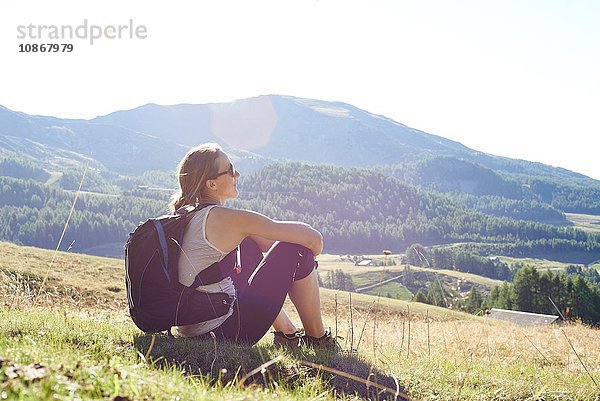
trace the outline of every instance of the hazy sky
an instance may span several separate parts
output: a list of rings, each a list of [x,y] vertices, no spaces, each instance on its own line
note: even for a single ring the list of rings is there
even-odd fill
[[[372,0],[266,1],[129,1],[1,0],[0,7],[0,104],[13,110],[60,117],[90,118],[122,109],[129,109],[151,102],[161,104],[221,102],[264,94],[280,94],[345,102],[422,130],[455,140],[480,151],[564,167],[600,179],[600,5],[600,1],[565,0],[381,1]],[[92,46],[88,39],[19,39],[18,26],[42,26],[81,26],[86,18],[88,26],[132,25],[146,28],[146,38],[129,38],[127,29],[121,39],[98,38]],[[72,53],[19,53],[20,43],[73,43]],[[108,36],[117,34],[109,28]]]

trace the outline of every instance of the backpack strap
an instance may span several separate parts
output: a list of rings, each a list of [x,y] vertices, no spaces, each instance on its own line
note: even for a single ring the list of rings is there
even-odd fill
[[[216,283],[225,278],[228,274],[224,274],[219,262],[215,262],[207,268],[197,274],[193,283],[188,288],[195,289],[202,285],[208,285]],[[176,213],[181,214],[186,219],[186,223],[182,229],[182,235],[189,220],[191,214],[204,208],[216,204],[212,203],[193,204],[193,209],[188,209],[189,205],[181,207]],[[227,260],[227,257],[223,258]]]
[[[198,203],[187,205],[185,205],[176,210],[175,213],[184,216],[190,215],[192,213],[200,210],[212,205],[217,205],[214,203],[207,202],[205,203]]]
[[[175,235],[178,243],[177,247],[173,249],[174,257],[169,260],[168,257],[168,252],[163,248],[163,255],[166,257],[165,264],[168,268],[170,273],[170,277],[169,281],[176,287],[178,284],[178,269],[177,262],[181,255],[181,250],[180,246],[186,227],[194,213],[208,206],[214,205],[214,203],[197,203],[195,204],[185,205],[176,210],[174,214],[179,215],[183,222],[180,226],[179,232]],[[157,225],[157,229],[159,237],[159,242],[163,245],[164,234],[161,233],[161,231]],[[218,282],[219,280],[214,281]]]

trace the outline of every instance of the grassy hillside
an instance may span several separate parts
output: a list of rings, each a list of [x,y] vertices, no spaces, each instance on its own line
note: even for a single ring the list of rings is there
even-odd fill
[[[5,304],[14,305],[29,305],[38,293],[41,285],[46,277],[46,283],[36,303],[50,306],[56,303],[62,304],[67,302],[74,307],[88,309],[98,308],[117,309],[125,307],[124,269],[122,260],[59,252],[55,256],[53,251],[30,247],[24,247],[0,241],[0,282],[9,289],[3,296]]]
[[[524,328],[427,305],[352,293],[352,309],[347,292],[323,290],[323,308],[327,322],[341,336],[340,343],[348,352],[337,355],[328,355],[308,350],[294,353],[270,346],[272,336],[268,335],[254,348],[231,345],[215,345],[210,341],[147,336],[138,331],[126,316],[121,261],[66,253],[58,253],[36,306],[32,299],[52,259],[52,251],[0,244],[0,324],[0,393],[3,399],[106,399],[117,400],[152,399],[182,399],[315,400],[356,399],[355,392],[360,398],[393,399],[396,391],[407,391],[412,399],[445,400],[468,399],[519,400],[527,399],[562,400],[593,400],[600,396],[600,390],[585,371],[582,362],[596,381],[600,383],[600,349],[597,345],[599,331],[580,324],[568,324],[561,327]],[[346,378],[350,374],[364,380]]]

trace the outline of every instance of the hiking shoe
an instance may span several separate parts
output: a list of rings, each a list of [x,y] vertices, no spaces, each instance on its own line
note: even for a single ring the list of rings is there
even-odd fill
[[[334,352],[338,352],[342,350],[342,349],[338,342],[336,337],[331,334],[331,330],[329,328],[322,337],[314,337],[306,335],[302,336],[302,340],[303,344],[309,347],[316,349],[320,349],[329,351]]]
[[[303,331],[297,331],[291,334],[286,334],[282,332],[278,331],[274,331],[273,345],[278,345],[286,348],[293,349],[298,349],[300,346],[301,339],[303,335]]]

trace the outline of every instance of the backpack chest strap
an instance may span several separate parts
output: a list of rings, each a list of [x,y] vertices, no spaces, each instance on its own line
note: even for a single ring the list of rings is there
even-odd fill
[[[216,283],[233,274],[237,261],[236,257],[237,255],[237,248],[228,254],[220,261],[214,263],[199,273],[190,287],[194,289],[202,285],[208,285]]]
[[[221,272],[219,261],[211,265],[196,275],[194,282],[189,287],[195,289],[202,285],[208,285],[216,283],[220,281],[227,276]]]

